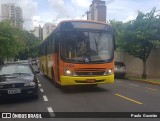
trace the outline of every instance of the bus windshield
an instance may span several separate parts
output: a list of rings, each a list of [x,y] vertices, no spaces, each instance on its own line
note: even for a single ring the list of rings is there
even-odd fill
[[[61,58],[65,61],[75,63],[101,63],[109,61],[113,59],[113,41],[112,34],[104,31],[80,31],[76,30],[74,31],[62,31],[61,34]]]

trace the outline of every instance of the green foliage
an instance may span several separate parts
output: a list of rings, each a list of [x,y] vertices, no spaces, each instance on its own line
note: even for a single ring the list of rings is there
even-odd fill
[[[9,21],[4,21],[0,22],[0,58],[16,58],[14,57],[21,59],[27,59],[29,57],[37,57],[38,55],[38,47],[40,42],[41,41],[32,34],[27,31],[24,31],[17,28],[11,25]]]
[[[123,30],[123,22],[120,21],[110,20],[111,26],[112,24],[113,34],[115,35],[113,35],[115,39],[116,40],[118,40],[119,36]],[[116,46],[116,50],[120,50],[121,48],[120,44],[119,43],[119,42],[120,41],[115,41]]]
[[[137,17],[135,20],[131,21],[128,22],[124,24],[124,29],[121,33],[119,37],[119,39],[122,49],[126,52],[130,53],[130,54],[143,60],[144,61],[146,61],[148,58],[152,49],[158,46],[159,46],[160,39],[157,37],[158,33],[157,23],[158,25],[157,20],[157,19],[155,15],[156,9],[155,8],[151,10],[151,12],[145,14],[141,12],[139,12]]]
[[[17,57],[17,58],[22,59],[26,59],[30,57],[34,58],[38,56],[38,53],[39,49],[38,48],[41,41],[36,37],[32,34],[27,31],[23,31],[23,37],[26,43],[26,46],[22,52],[20,52],[18,56]]]
[[[142,77],[145,78],[146,78],[146,62],[153,48],[160,47],[160,34],[159,36],[160,30],[160,17],[156,15],[156,8],[153,8],[150,12],[146,13],[146,14],[139,11],[137,16],[135,20],[131,21],[126,22],[128,23],[124,23],[113,21],[111,21],[113,28],[117,28],[115,30],[116,45],[120,48],[119,49],[128,53],[136,57],[141,59],[143,62],[143,72]]]
[[[25,43],[21,40],[23,39],[19,36],[21,33],[21,31],[12,26],[11,25],[9,22],[5,21],[1,22],[0,23],[0,55],[2,58],[6,58],[13,57],[19,53],[19,50],[20,52],[23,48],[24,45],[25,47]]]

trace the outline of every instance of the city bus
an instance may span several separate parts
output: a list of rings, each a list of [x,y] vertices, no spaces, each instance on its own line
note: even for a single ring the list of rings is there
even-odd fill
[[[102,22],[98,22],[85,20],[67,20],[59,23],[53,32],[41,43],[40,48],[40,57],[39,55],[40,69],[44,75],[52,79],[55,86],[58,87],[69,85],[88,85],[109,84],[114,83],[114,42],[112,30],[111,25]]]

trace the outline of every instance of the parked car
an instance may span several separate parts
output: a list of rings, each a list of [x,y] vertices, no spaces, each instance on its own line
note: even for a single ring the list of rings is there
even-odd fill
[[[4,64],[3,60],[0,58],[0,66]]]
[[[21,63],[15,62],[17,63],[12,63],[4,64],[4,65],[0,67],[0,98],[6,98],[23,97],[31,97],[38,98],[38,82],[36,77],[36,73],[38,73],[38,71],[36,72],[35,73],[31,65],[32,64],[26,63]]]
[[[126,64],[125,66],[124,62],[119,62],[115,61],[115,65],[114,70],[115,78],[124,78],[126,74]]]
[[[34,66],[36,66],[37,69],[40,70],[39,65],[39,59],[35,58],[37,59],[32,59],[31,61],[31,65]]]
[[[33,65],[37,65],[37,59],[33,59],[32,61],[31,59],[31,64]]]

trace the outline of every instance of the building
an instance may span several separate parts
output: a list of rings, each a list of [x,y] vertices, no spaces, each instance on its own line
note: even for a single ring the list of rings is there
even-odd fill
[[[45,25],[44,23],[43,30],[43,41],[56,27],[56,25],[51,23],[46,23]]]
[[[46,23],[45,25],[44,23],[43,29],[39,24],[39,27],[35,27],[34,30],[30,31],[31,33],[35,35],[38,39],[43,40],[56,28],[56,25],[55,25],[51,23]]]
[[[31,33],[35,35],[39,40],[43,40],[43,33],[42,35],[43,31],[43,28],[42,30],[41,26],[37,27],[35,27],[34,30],[31,31]]]
[[[2,4],[1,7],[1,20],[11,20],[11,23],[18,28],[23,29],[23,22],[22,9],[20,7],[16,7],[15,5],[11,3],[6,3],[8,4]]]
[[[15,22],[15,26],[21,29],[23,29],[23,23],[22,10],[20,7],[15,7],[15,15],[16,21]]]
[[[89,9],[90,9],[87,13],[87,20],[91,20],[96,21],[106,22],[106,8],[105,1],[97,0],[93,0],[92,3],[93,4],[91,4]]]

